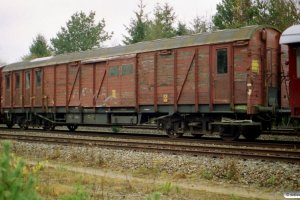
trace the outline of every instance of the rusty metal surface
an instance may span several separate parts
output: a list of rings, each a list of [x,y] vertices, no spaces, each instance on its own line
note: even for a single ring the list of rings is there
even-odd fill
[[[188,47],[207,44],[213,44],[230,42],[234,41],[249,40],[256,31],[266,27],[260,26],[249,26],[244,28],[236,29],[231,29],[219,31],[208,33],[198,34],[186,36],[176,37],[168,39],[162,39],[151,41],[137,43],[132,45],[112,47],[110,48],[103,48],[85,51],[59,55],[51,57],[15,63],[7,65],[3,68],[3,72],[15,71],[16,70],[33,68],[72,62],[78,61],[87,62],[110,59],[108,58],[119,56],[144,52],[148,52],[167,49],[171,49],[183,47]]]

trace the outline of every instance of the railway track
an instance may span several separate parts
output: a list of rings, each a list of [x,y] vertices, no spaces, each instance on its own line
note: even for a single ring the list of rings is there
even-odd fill
[[[13,133],[41,133],[41,130],[45,134],[56,134],[70,136],[70,135],[77,136],[87,137],[106,138],[127,139],[140,140],[144,141],[147,140],[151,140],[178,143],[200,144],[223,145],[250,147],[264,147],[284,149],[300,149],[300,141],[289,141],[267,140],[262,140],[258,139],[254,141],[249,141],[244,139],[240,139],[236,141],[225,141],[218,137],[204,136],[200,138],[195,138],[192,136],[185,136],[180,138],[174,139],[167,137],[166,135],[160,134],[147,133],[147,130],[142,133],[135,132],[137,133],[119,132],[117,133],[106,130],[107,131],[91,129],[93,130],[78,130],[75,132],[71,132],[67,130],[59,129],[52,131],[43,131],[40,129],[30,129],[25,132],[18,128],[9,129],[0,127],[0,131],[3,131]]]
[[[273,129],[269,131],[262,131],[262,135],[276,135],[293,136],[300,136],[300,132],[299,130],[297,131],[293,129],[288,129],[284,128],[286,129]],[[155,125],[139,125],[137,126],[126,126],[123,128],[136,129],[152,130],[156,130],[157,128],[157,126]]]
[[[123,149],[136,151],[155,152],[160,152],[172,154],[180,154],[196,156],[203,156],[201,155],[217,157],[236,157],[244,159],[256,159],[278,161],[300,164],[300,153],[299,149],[294,149],[270,148],[266,144],[264,148],[258,147],[237,146],[217,145],[212,145],[197,143],[199,144],[191,143],[177,143],[179,142],[172,143],[164,141],[146,140],[141,141],[137,140],[133,141],[134,140],[122,139],[118,140],[93,138],[77,138],[64,135],[60,136],[53,136],[37,135],[0,133],[0,139],[5,140],[15,140],[19,141],[43,143],[66,145],[72,145],[89,146],[116,149]]]

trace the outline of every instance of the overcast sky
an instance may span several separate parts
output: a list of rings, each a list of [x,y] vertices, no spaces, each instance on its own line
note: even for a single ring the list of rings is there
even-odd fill
[[[122,43],[123,36],[126,32],[124,26],[129,24],[130,18],[134,17],[133,11],[137,10],[138,0],[0,0],[0,60],[9,63],[20,61],[21,57],[29,53],[29,47],[38,33],[44,35],[49,43],[50,38],[55,37],[57,32],[61,29],[75,12],[82,11],[89,13],[91,10],[96,12],[96,22],[104,18],[106,22],[106,31],[114,33],[113,38],[105,44],[109,46],[114,46]],[[190,25],[191,21],[196,16],[212,16],[216,11],[216,5],[222,0],[143,0],[146,6],[146,10],[150,18],[155,6],[158,2],[162,5],[167,2],[173,7],[177,17],[177,19]]]

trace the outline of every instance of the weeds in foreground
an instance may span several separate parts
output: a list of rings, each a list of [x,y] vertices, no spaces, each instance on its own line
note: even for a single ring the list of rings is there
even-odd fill
[[[230,198],[230,200],[239,200],[239,198],[234,194],[232,194]]]
[[[228,180],[238,180],[239,178],[239,169],[235,160],[229,160],[227,161],[226,161],[224,165],[225,177]]]
[[[172,191],[174,191],[174,189],[177,194],[180,193],[180,190],[178,186],[176,186],[174,187],[171,182],[167,182],[161,186],[160,190],[162,194],[164,194],[169,195],[171,192]]]
[[[265,181],[260,185],[267,187],[271,187],[274,186],[278,184],[278,181],[275,175],[273,175],[270,177]]]
[[[59,200],[90,200],[92,199],[92,195],[88,193],[85,189],[85,188],[80,185],[76,185],[75,188],[75,193],[66,195],[61,195],[63,196],[59,197]]]
[[[213,178],[213,176],[212,172],[206,169],[201,172],[201,177],[204,178],[208,180],[212,180]]]
[[[161,194],[157,192],[155,192],[152,197],[152,195],[147,195],[146,200],[160,200]]]
[[[161,190],[163,194],[169,194],[171,191],[173,187],[172,183],[171,182],[167,182],[161,186]]]

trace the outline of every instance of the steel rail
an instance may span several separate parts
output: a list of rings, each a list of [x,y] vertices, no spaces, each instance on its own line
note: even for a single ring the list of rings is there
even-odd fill
[[[16,134],[8,134],[0,133],[0,139],[13,140],[31,142],[45,143],[67,145],[91,146],[96,147],[118,149],[123,149],[139,151],[156,152],[161,152],[175,154],[188,154],[194,156],[204,155],[218,157],[235,157],[247,159],[257,159],[277,161],[281,161],[300,164],[300,152],[298,149],[292,150],[273,149],[267,148],[258,148],[240,147],[212,145],[177,144],[171,143],[151,141],[145,141],[141,142],[137,141],[119,140],[118,141],[106,139],[107,140],[81,138],[49,136],[32,135]]]
[[[170,141],[168,142],[178,143],[201,144],[227,145],[235,146],[252,147],[264,147],[286,149],[300,149],[300,142],[294,141],[289,141],[267,140],[262,140],[258,139],[254,141],[248,141],[244,139],[240,139],[236,141],[224,141],[220,138],[216,138],[208,137],[203,136],[202,138],[195,138],[191,136],[187,136],[180,138],[173,139],[169,138],[165,135],[161,134],[156,134],[144,132],[142,133],[135,133],[121,132],[115,133],[107,131],[82,130],[78,130],[75,132],[71,132],[66,130],[43,131],[40,129],[34,129],[26,130],[26,132],[23,130],[15,128],[11,129],[0,127],[0,131],[5,130],[6,132],[21,133],[27,134],[30,133],[39,133],[43,132],[45,134],[60,134],[68,136],[73,135],[85,137],[88,136],[98,138],[110,137],[113,138],[124,139],[147,140],[158,140],[163,142]]]

